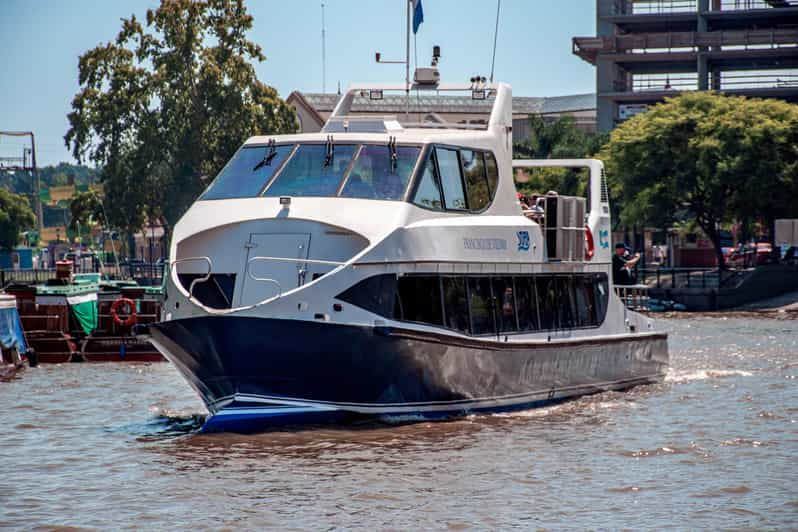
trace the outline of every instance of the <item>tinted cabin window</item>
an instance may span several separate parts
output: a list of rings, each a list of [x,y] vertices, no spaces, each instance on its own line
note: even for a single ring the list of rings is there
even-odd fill
[[[333,157],[327,158],[327,144],[302,144],[297,150],[278,176],[265,192],[264,196],[335,196],[343,176],[351,161],[357,149],[357,145],[333,145]]]
[[[340,294],[336,296],[336,298],[354,305],[379,315],[392,318],[395,304],[397,281],[395,274],[385,274],[370,277],[359,282]]]
[[[496,312],[499,332],[517,332],[515,301],[513,285],[513,279],[509,277],[493,278],[493,293],[496,300]]]
[[[494,311],[492,302],[490,278],[484,277],[468,278],[472,328],[472,333],[476,335],[485,334],[491,334],[495,332],[493,316]]]
[[[495,195],[498,185],[498,170],[496,160],[492,152],[487,152],[485,155],[486,166],[488,182],[490,190],[490,198],[493,199]]]
[[[394,161],[392,152],[386,145],[364,145],[359,153],[340,196],[347,197],[389,200],[401,200],[404,196],[404,192],[410,175],[414,167],[420,151],[419,147],[400,146],[396,148],[396,157]]]
[[[460,171],[458,152],[454,150],[440,148],[436,148],[435,150],[443,191],[445,206],[448,209],[463,210],[467,208]]]
[[[470,323],[465,279],[461,277],[442,277],[442,284],[444,303],[445,325],[448,328],[468,333],[470,332]]]
[[[469,150],[460,150],[463,171],[463,175],[465,179],[469,209],[474,210],[482,210],[490,203],[490,195],[486,178],[484,161],[482,152],[478,152]]]
[[[415,194],[414,203],[430,209],[442,210],[443,206],[441,191],[439,182],[435,168],[435,162],[431,153],[425,165],[421,180]]]
[[[232,308],[232,304],[236,274],[211,274],[209,280],[202,282],[197,282],[191,291],[194,297],[199,300],[202,304],[215,309],[227,309]],[[178,278],[180,282],[187,291],[191,289],[191,285],[193,281],[204,278],[205,274],[186,274],[179,273]]]
[[[581,275],[574,277],[574,283],[577,326],[583,327],[596,326],[597,311],[595,301],[595,293],[593,276]]]
[[[539,308],[540,324],[540,328],[544,330],[549,330],[558,328],[557,297],[555,282],[553,277],[536,277],[536,284]]]
[[[222,170],[200,199],[205,200],[256,197],[290,153],[294,145],[281,145],[273,148],[261,146],[255,147],[244,147],[238,151]]]
[[[399,302],[403,320],[438,325],[443,325],[443,315],[441,305],[441,298],[439,278],[435,276],[404,276],[399,278],[398,282]]]
[[[599,273],[594,275],[593,279],[594,287],[594,292],[596,299],[597,315],[596,324],[600,325],[604,322],[606,315],[608,306],[609,294],[608,276],[604,273]]]
[[[537,298],[535,292],[535,285],[533,277],[515,277],[515,292],[519,325],[520,331],[534,331],[539,329],[537,310]]]
[[[559,313],[559,328],[571,328],[576,326],[575,311],[573,297],[574,289],[572,277],[556,277],[558,307]]]

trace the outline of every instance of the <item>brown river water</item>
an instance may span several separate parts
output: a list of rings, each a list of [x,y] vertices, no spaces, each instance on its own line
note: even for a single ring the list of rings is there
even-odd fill
[[[71,364],[30,369],[0,387],[0,529],[46,529],[64,527],[95,529],[455,529],[797,529],[798,517],[798,321],[738,317],[660,319],[660,327],[670,330],[671,371],[663,384],[592,396],[544,409],[511,414],[474,416],[446,422],[403,424],[374,424],[321,429],[283,430],[258,435],[198,434],[205,408],[170,364]]]

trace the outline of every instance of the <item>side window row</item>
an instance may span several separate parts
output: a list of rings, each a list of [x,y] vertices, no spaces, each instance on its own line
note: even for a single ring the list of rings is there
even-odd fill
[[[608,277],[603,273],[565,275],[481,276],[413,275],[398,277],[394,274],[373,276],[358,283],[341,294],[337,298],[391,319],[435,325],[473,335],[497,334],[597,327],[605,320],[609,295]]]
[[[491,152],[435,146],[430,149],[419,184],[416,190],[413,202],[423,207],[436,210],[479,211],[488,206],[494,197],[498,183],[498,170],[495,158]]]

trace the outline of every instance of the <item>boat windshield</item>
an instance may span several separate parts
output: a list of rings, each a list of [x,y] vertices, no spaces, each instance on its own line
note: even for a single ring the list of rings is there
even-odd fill
[[[199,199],[205,200],[240,198],[250,198],[260,196],[288,196],[343,197],[388,200],[402,200],[410,178],[421,151],[421,146],[400,146],[384,144],[294,144],[248,147],[240,149]]]
[[[293,145],[280,145],[278,146],[264,146],[244,147],[240,149],[222,170],[204,194],[199,199],[203,200],[256,197],[290,153]]]
[[[266,196],[335,196],[340,183],[357,149],[357,145],[352,144],[329,145],[325,144],[304,144],[299,146],[293,157],[289,161],[265,193]]]
[[[399,146],[392,149],[385,145],[364,145],[358,154],[357,158],[342,190],[341,196],[345,197],[393,200],[401,200],[421,149],[415,146]]]

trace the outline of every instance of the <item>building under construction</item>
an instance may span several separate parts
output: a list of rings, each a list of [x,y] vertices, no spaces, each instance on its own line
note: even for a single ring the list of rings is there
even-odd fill
[[[573,53],[597,67],[597,124],[599,130],[606,131],[652,104],[686,90],[713,90],[754,97],[769,97],[798,102],[798,0],[597,0],[597,36],[573,38]]]

